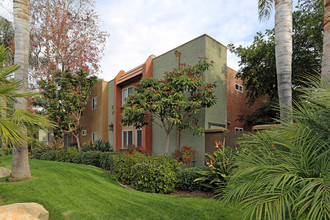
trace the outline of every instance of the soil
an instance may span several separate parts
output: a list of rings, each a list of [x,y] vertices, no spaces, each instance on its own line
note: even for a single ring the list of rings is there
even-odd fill
[[[200,197],[204,197],[211,198],[215,195],[211,192],[195,191],[191,192],[187,191],[182,191],[178,189],[176,189],[176,192],[171,193],[168,195],[184,196]]]

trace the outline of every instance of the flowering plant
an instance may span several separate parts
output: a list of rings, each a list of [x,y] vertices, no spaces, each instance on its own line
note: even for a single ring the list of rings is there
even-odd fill
[[[202,176],[194,181],[202,181],[203,185],[211,189],[215,192],[217,196],[223,195],[223,191],[226,185],[228,179],[227,177],[232,168],[233,161],[238,153],[238,150],[227,146],[227,147],[219,141],[216,141],[215,144],[216,151],[211,154],[205,154],[206,158],[206,165],[212,169],[205,171],[198,171],[196,172],[202,175]]]
[[[194,160],[199,153],[191,148],[192,147],[187,146],[183,146],[183,148],[182,149],[178,151],[178,150],[173,153],[174,158],[180,162],[182,162],[188,164]]]
[[[143,153],[142,146],[138,147],[133,144],[133,145],[128,147],[128,151],[124,153],[127,154],[133,154],[134,152]]]

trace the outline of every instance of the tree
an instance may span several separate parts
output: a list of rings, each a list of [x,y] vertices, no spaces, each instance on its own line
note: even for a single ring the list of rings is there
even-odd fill
[[[15,80],[23,82],[18,92],[19,93],[23,93],[27,91],[28,75],[29,54],[30,18],[30,0],[13,0],[13,8],[15,29],[15,55],[14,59],[16,64],[20,65],[20,69],[17,70],[15,74]],[[12,165],[11,178],[18,179],[29,178],[31,175],[28,158],[28,147],[27,142],[22,142],[20,147],[17,146],[13,148],[13,154]],[[23,110],[27,108],[27,100],[23,98],[17,97],[15,101],[15,109]],[[22,131],[24,136],[27,134],[26,128]]]
[[[11,22],[4,18],[0,16],[0,44],[6,45],[4,46],[7,47],[11,46],[12,42],[14,39],[14,28],[12,22]],[[12,50],[12,54],[10,54],[9,54],[10,59],[12,58],[13,61],[13,51]]]
[[[243,116],[239,119],[244,120],[247,126],[269,123],[273,122],[275,118],[278,118],[278,111],[273,108],[273,106],[278,106],[278,98],[276,78],[275,49],[275,39],[274,30],[267,30],[265,34],[259,33],[255,36],[253,43],[249,46],[245,47],[240,46],[236,47],[231,43],[229,46],[230,51],[236,54],[240,57],[239,63],[241,67],[236,77],[242,79],[246,87],[248,104],[250,105],[257,104],[261,106],[258,110],[249,115]],[[293,34],[292,75],[293,97],[296,99],[299,94],[299,89],[306,86],[303,80],[306,76],[318,76],[321,70],[322,45],[323,33],[322,35],[323,25],[323,7],[320,1],[316,0],[310,1],[299,1],[296,11],[293,12]]]
[[[275,46],[276,66],[277,80],[279,101],[280,111],[280,116],[282,120],[291,120],[292,102],[292,85],[291,87],[292,62],[292,0],[259,0],[259,18],[269,18],[273,3],[275,2]]]
[[[322,80],[329,82],[330,80],[330,0],[323,0],[324,8],[324,35],[323,48],[322,67]]]
[[[31,65],[33,68],[33,77],[41,78],[45,76],[50,76],[55,70],[59,70],[63,72],[68,69],[72,72],[76,72],[82,69],[91,74],[97,73],[99,69],[99,64],[108,34],[104,31],[100,31],[99,19],[97,14],[94,9],[95,7],[95,1],[87,0],[44,0],[46,1],[31,0],[31,6],[32,17],[31,21]]]
[[[169,153],[170,134],[174,126],[177,126],[179,130],[188,129],[195,134],[201,135],[205,132],[198,124],[198,118],[194,115],[204,108],[208,108],[216,103],[214,92],[216,85],[215,83],[206,83],[204,79],[204,74],[211,65],[206,59],[202,59],[195,66],[187,66],[181,63],[181,68],[173,71],[165,73],[164,80],[160,80],[153,78],[144,78],[135,86],[135,93],[126,99],[126,103],[123,107],[123,112],[121,116],[121,124],[125,126],[133,125],[138,128],[148,125],[148,123],[153,122],[163,128],[167,136],[166,153]]]
[[[80,119],[83,114],[89,98],[91,88],[97,80],[95,76],[88,77],[89,74],[83,70],[78,71],[76,74],[72,74],[68,69],[64,72],[56,71],[53,76],[43,80],[38,81],[42,95],[33,99],[32,105],[39,107],[42,107],[44,112],[50,116],[50,120],[59,125],[56,133],[58,138],[63,138],[63,131],[72,133],[77,140],[78,150],[80,151],[79,131],[81,130],[80,125]]]

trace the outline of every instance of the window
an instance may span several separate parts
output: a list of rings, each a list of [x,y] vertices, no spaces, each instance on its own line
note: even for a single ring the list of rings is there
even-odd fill
[[[235,127],[235,131],[243,131],[243,128]]]
[[[93,132],[92,135],[92,141],[96,141],[97,139],[97,132]]]
[[[72,134],[64,134],[64,146],[67,147],[71,145],[72,141]]]
[[[92,109],[96,109],[97,107],[97,97],[93,97],[92,100]]]
[[[132,146],[133,142],[133,131],[131,130],[125,130],[127,131],[123,131],[122,140],[123,138],[122,143],[123,143],[122,147],[123,149],[127,149],[129,147],[127,146]]]
[[[136,130],[136,145],[137,147],[141,147],[142,145],[142,130],[140,129],[138,130]]]
[[[122,90],[122,103],[123,105],[126,104],[125,98],[126,99],[129,95],[133,94],[133,87],[129,87]]]
[[[86,136],[87,134],[87,130],[82,130],[82,136]]]
[[[225,128],[227,127],[223,124],[211,122],[208,122],[208,128],[212,129],[221,128]]]
[[[235,83],[235,90],[240,92],[243,93],[243,86],[239,84]]]

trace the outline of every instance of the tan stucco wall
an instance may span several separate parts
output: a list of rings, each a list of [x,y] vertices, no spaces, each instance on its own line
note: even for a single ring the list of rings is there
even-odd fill
[[[83,116],[81,120],[81,124],[82,130],[86,130],[87,132],[86,136],[83,136],[80,132],[80,141],[82,145],[91,141],[92,141],[92,132],[97,132],[98,139],[102,139],[108,142],[108,82],[102,81],[92,87],[88,102]],[[92,110],[92,98],[97,96],[97,108]]]

